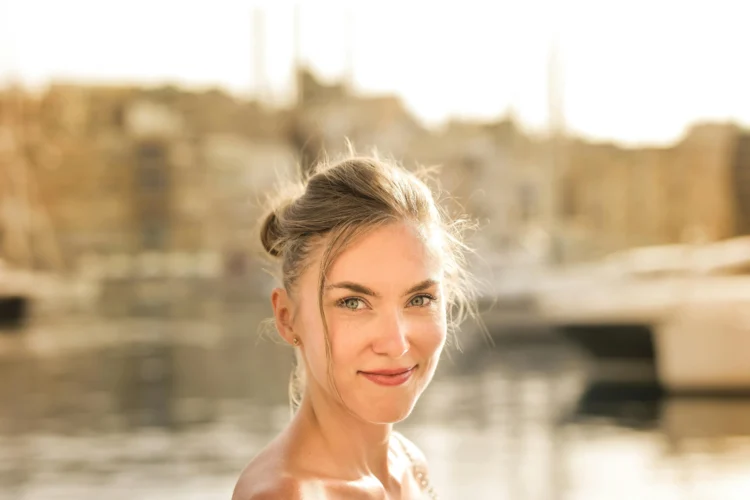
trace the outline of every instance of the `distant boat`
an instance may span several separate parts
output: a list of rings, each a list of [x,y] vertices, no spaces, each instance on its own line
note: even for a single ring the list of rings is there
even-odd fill
[[[570,270],[537,287],[536,304],[540,315],[549,323],[573,331],[587,331],[585,342],[605,345],[609,342],[608,331],[628,325],[647,327],[651,332],[657,379],[667,389],[674,392],[750,392],[750,238],[744,237],[701,245],[678,245],[635,249],[620,253],[596,263]]]

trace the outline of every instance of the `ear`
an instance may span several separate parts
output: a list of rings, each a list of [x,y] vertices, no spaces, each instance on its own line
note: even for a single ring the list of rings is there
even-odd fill
[[[294,345],[293,341],[295,336],[293,325],[293,318],[292,303],[288,293],[285,288],[275,288],[272,292],[271,297],[271,301],[274,315],[275,323],[277,330],[283,339],[290,344]]]

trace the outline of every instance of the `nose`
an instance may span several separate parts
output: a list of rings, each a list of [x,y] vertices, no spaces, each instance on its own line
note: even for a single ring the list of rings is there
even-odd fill
[[[408,331],[409,330],[407,321],[400,312],[390,312],[383,315],[379,330],[373,344],[373,349],[377,354],[384,355],[394,358],[399,358],[406,354],[410,349],[410,345]]]

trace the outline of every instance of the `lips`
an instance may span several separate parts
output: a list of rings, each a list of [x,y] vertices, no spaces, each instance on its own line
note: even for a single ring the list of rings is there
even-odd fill
[[[412,376],[417,366],[417,365],[407,368],[401,368],[368,372],[360,371],[359,373],[369,380],[379,385],[386,386],[397,386],[406,383]]]

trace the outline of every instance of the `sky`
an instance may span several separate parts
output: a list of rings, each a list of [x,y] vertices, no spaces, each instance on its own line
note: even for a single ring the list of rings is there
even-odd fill
[[[550,46],[556,45],[561,69],[562,107],[567,130],[597,140],[612,140],[626,144],[664,144],[678,139],[692,122],[707,120],[728,120],[750,125],[750,68],[744,62],[750,42],[746,21],[750,16],[750,1],[601,0],[471,0],[435,2],[409,1],[315,1],[299,2],[301,59],[330,82],[350,72],[355,88],[362,93],[396,93],[426,124],[439,124],[451,117],[488,120],[512,112],[528,129],[543,131],[548,123],[548,76]],[[220,86],[249,98],[264,88],[264,95],[280,103],[291,96],[294,53],[294,5],[289,1],[194,0],[181,2],[173,0],[0,0],[0,82],[20,81],[40,87],[52,80],[107,82],[175,83],[195,87]],[[261,65],[254,62],[253,15],[262,11],[264,30]]]

